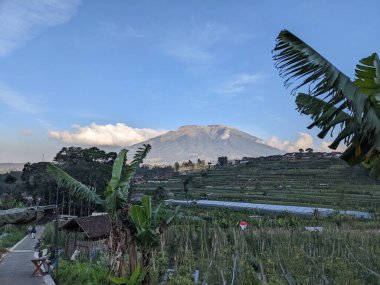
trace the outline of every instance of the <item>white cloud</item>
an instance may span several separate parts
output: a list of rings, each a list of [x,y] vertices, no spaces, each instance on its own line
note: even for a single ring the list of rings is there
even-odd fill
[[[300,148],[304,149],[313,147],[313,140],[312,136],[306,133],[299,133],[299,137],[295,140],[297,141],[292,142],[288,140],[281,141],[280,139],[275,136],[273,136],[268,140],[264,142],[270,146],[277,148],[283,151],[290,152],[297,152]]]
[[[347,147],[342,143],[338,146],[336,150],[334,150],[328,147],[332,142],[333,141],[322,141],[320,145],[320,150],[323,151],[327,152],[336,151],[343,152],[345,151]]]
[[[0,3],[0,56],[4,56],[21,46],[38,34],[46,27],[63,24],[69,20],[75,12],[81,0],[5,0]]]
[[[313,137],[309,134],[300,132],[298,138],[294,141],[284,140],[280,140],[277,136],[273,136],[268,140],[264,142],[268,145],[277,148],[283,151],[290,152],[298,152],[299,149],[304,149],[311,148],[315,151],[328,152],[334,151],[338,151],[342,152],[347,148],[343,145],[340,145],[336,150],[330,149],[328,146],[333,142],[323,141],[319,142],[314,142]]]
[[[32,113],[36,113],[40,112],[40,108],[28,101],[25,97],[21,95],[17,92],[5,85],[0,83],[0,102],[7,105],[16,110],[23,112]]]
[[[120,38],[142,38],[147,37],[147,34],[137,30],[131,26],[129,25],[125,26],[121,26],[113,22],[111,22],[103,21],[99,23],[101,30],[115,37]]]
[[[235,76],[224,82],[218,87],[216,88],[215,92],[222,93],[237,93],[241,92],[246,91],[248,87],[255,83],[260,82],[264,78],[262,74],[260,73],[253,74],[247,73],[243,73],[241,74],[235,75]]]
[[[73,126],[77,131],[53,131],[49,132],[49,136],[64,142],[66,143],[84,145],[113,146],[129,146],[138,143],[165,133],[167,131],[144,128],[132,128],[122,123],[118,123],[114,125],[110,124],[104,125],[99,125],[92,123],[91,125],[82,127],[78,125]]]

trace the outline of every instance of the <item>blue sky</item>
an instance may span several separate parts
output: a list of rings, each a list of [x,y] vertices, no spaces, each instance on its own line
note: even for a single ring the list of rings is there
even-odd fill
[[[362,58],[379,51],[380,1],[210,1],[166,1],[28,0],[2,0],[0,6],[0,162],[20,162],[41,160],[43,154],[48,161],[62,146],[75,145],[125,146],[178,127],[191,124],[203,125],[222,124],[239,128],[261,138],[265,142],[287,150],[303,146],[310,146],[322,150],[326,144],[315,137],[316,132],[305,129],[311,120],[296,113],[294,99],[285,88],[274,67],[271,52],[275,44],[275,38],[282,29],[288,29],[313,47],[349,76],[353,77],[355,64]]]

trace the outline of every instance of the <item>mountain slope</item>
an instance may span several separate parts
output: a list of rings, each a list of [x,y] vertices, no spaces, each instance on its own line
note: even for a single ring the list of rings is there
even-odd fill
[[[156,163],[159,164],[179,162],[190,160],[195,161],[199,158],[203,160],[215,162],[219,156],[226,156],[230,159],[237,159],[246,156],[254,156],[252,157],[264,156],[282,153],[281,151],[260,142],[258,138],[234,128],[221,125],[197,126],[191,125],[181,127],[178,129],[129,147],[128,148],[133,154],[138,147],[148,143],[152,145],[152,150],[145,161],[147,163],[152,164]]]
[[[0,174],[6,173],[12,171],[22,171],[23,168],[25,163],[0,163]]]

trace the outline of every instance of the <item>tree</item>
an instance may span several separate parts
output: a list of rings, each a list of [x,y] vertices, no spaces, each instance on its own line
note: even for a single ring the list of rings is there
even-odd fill
[[[25,163],[21,176],[23,187],[28,194],[33,196],[37,196],[41,197],[46,204],[51,204],[56,202],[57,200],[56,194],[57,184],[53,178],[48,174],[46,170],[47,162],[40,162],[36,163]]]
[[[194,164],[190,159],[187,164],[188,166],[189,168],[190,166],[190,170],[193,171],[194,169]]]
[[[174,167],[175,171],[178,172],[180,167],[179,163],[177,162],[175,162]]]
[[[96,147],[92,147],[87,149],[83,149],[80,147],[63,147],[57,154],[53,160],[58,164],[72,163],[77,163],[78,161],[97,162],[105,164],[109,164],[112,165],[117,155],[115,152],[111,152],[107,153],[103,150],[101,150]]]
[[[129,249],[130,271],[133,273],[137,266],[137,256],[135,240],[132,238],[134,229],[133,225],[128,217],[128,213],[131,207],[128,197],[128,191],[130,187],[130,182],[136,170],[152,147],[148,144],[139,149],[135,154],[134,158],[130,164],[127,163],[127,150],[121,150],[114,161],[112,171],[112,176],[103,194],[103,198],[95,192],[97,190],[90,186],[83,184],[53,164],[48,163],[47,168],[48,172],[54,177],[58,184],[64,186],[71,192],[69,193],[79,199],[86,199],[103,208],[109,215],[112,221],[112,225],[109,238],[108,253],[109,268],[111,273],[119,277],[126,275],[125,266],[126,245]]]
[[[13,189],[15,184],[17,180],[17,178],[9,174],[8,174],[5,179],[4,182],[8,185],[10,189],[11,195],[13,198]]]
[[[54,159],[54,163],[71,176],[84,184],[92,187],[100,193],[107,186],[112,174],[112,165],[115,160],[117,154],[113,152],[108,153],[95,147],[84,149],[80,147],[63,147],[57,154]],[[49,204],[57,202],[57,184],[53,178],[46,172],[46,166],[47,162],[32,163],[25,164],[21,177],[24,189],[31,195],[41,197],[44,203]],[[66,187],[59,187],[58,199],[62,204],[62,212],[67,211],[77,213],[81,216],[86,213],[88,213],[92,210],[101,210],[101,207],[94,204],[88,201],[73,199],[67,193]]]
[[[202,160],[198,158],[197,163],[197,167],[200,168],[204,168],[205,166],[205,160]]]
[[[166,189],[164,187],[161,186],[157,187],[154,191],[153,196],[153,200],[158,201],[162,201],[168,198],[168,194]]]
[[[183,185],[183,189],[186,196],[186,200],[188,204],[188,185],[192,180],[192,176],[188,176],[190,177],[187,177],[182,181]]]
[[[17,178],[9,174],[8,174],[5,179],[4,182],[9,185],[12,184],[14,184],[17,180]]]
[[[360,163],[364,166],[371,169],[371,174],[380,177],[380,106],[377,98],[380,88],[380,60],[376,53],[359,61],[356,67],[355,73],[356,77],[354,82],[331,63],[307,44],[287,30],[282,30],[278,36],[273,53],[273,59],[281,77],[285,79],[285,88],[295,84],[291,92],[294,96],[300,88],[305,87],[308,93],[298,93],[296,97],[297,108],[300,113],[308,115],[313,119],[313,123],[307,128],[319,127],[321,131],[317,136],[323,138],[329,133],[333,134],[333,129],[339,129],[334,140],[328,147],[335,150],[342,142],[347,148],[340,157],[352,166]]]
[[[69,174],[75,178],[80,180],[84,185],[89,185],[98,190],[103,190],[107,185],[112,173],[112,167],[117,155],[114,151],[108,153],[95,147],[92,147],[87,149],[83,149],[79,147],[71,147],[67,148],[63,147],[57,154],[53,161]]]
[[[228,164],[228,160],[227,156],[220,156],[222,157],[218,157],[218,163],[220,166],[224,166]]]

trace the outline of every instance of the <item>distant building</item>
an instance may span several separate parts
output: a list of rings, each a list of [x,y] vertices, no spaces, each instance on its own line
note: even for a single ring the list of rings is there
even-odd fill
[[[334,151],[335,152],[314,152],[314,150],[310,148],[306,148],[306,152],[302,149],[298,152],[285,153],[284,155],[276,155],[257,157],[244,157],[240,160],[238,159],[234,160],[231,164],[234,165],[241,164],[245,164],[252,161],[291,161],[300,160],[321,159],[325,159],[338,158],[340,157],[342,153]]]
[[[337,158],[338,158],[343,154],[340,152],[331,152],[332,157]]]
[[[257,158],[253,157],[243,157],[242,160],[245,161],[253,161]]]
[[[288,161],[292,161],[296,160],[296,153],[285,153],[287,154],[283,155],[283,160]]]
[[[241,164],[239,163],[243,160],[237,159],[231,161],[231,165],[236,165]]]
[[[273,156],[264,157],[265,160],[274,161],[279,161],[283,160],[283,155],[271,155]]]

